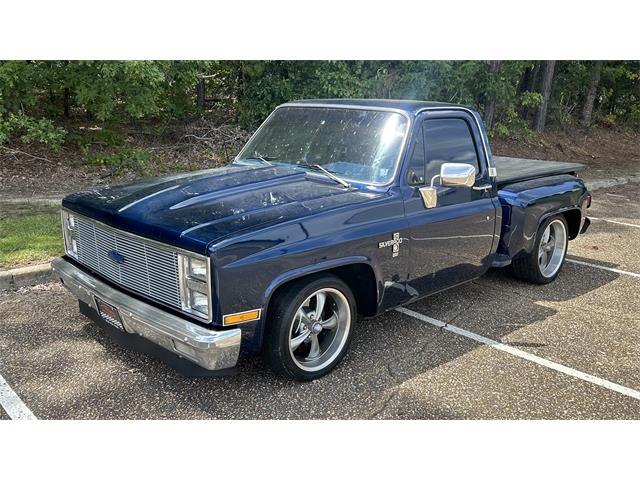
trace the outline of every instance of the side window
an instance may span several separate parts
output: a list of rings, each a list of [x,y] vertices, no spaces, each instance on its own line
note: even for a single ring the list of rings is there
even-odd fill
[[[423,126],[425,137],[426,165],[426,181],[429,182],[433,176],[440,174],[440,167],[444,162],[463,163],[474,165],[477,175],[480,171],[478,157],[474,141],[467,122],[462,119],[432,119],[424,122]]]
[[[407,180],[410,185],[423,185],[425,182],[425,162],[424,139],[423,127],[416,133],[416,140],[410,162]]]

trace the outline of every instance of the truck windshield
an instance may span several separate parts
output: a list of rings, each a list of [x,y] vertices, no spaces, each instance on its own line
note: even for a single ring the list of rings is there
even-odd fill
[[[341,108],[299,107],[282,107],[275,111],[238,155],[236,161],[265,159],[274,164],[289,164],[304,168],[319,165],[344,180],[372,184],[387,184],[393,176],[408,126],[407,118],[397,113],[384,111]]]

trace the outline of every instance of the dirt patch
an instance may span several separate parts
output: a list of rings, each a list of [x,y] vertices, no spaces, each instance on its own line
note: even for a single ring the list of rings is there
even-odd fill
[[[80,189],[95,183],[100,180],[85,169],[77,149],[66,147],[55,153],[50,152],[45,148],[35,145],[26,146],[18,144],[0,148],[0,199],[21,197],[28,198],[32,196],[60,196],[68,192]]]
[[[582,176],[589,179],[615,177],[640,174],[640,134],[612,129],[598,128],[587,130],[576,129],[538,134],[528,138],[520,139],[496,138],[491,143],[495,155],[539,159],[576,162],[585,164],[589,167]]]
[[[137,131],[128,126],[110,130],[84,125],[67,126],[69,133],[67,141],[60,151],[53,152],[41,146],[16,144],[0,146],[0,200],[40,198],[59,198],[69,193],[100,185],[126,182],[144,177],[216,167],[226,163],[237,154],[249,137],[251,133],[234,126],[223,125],[204,119],[166,128],[161,132],[150,131],[142,126]],[[136,160],[141,152],[143,161]],[[128,160],[126,156],[131,156],[136,162]]]

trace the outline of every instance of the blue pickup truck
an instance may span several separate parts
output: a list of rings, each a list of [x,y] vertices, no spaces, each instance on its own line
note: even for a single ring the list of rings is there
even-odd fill
[[[67,196],[61,204],[66,255],[53,261],[53,268],[65,286],[79,299],[81,312],[100,323],[115,341],[157,356],[187,375],[217,374],[234,368],[241,352],[261,352],[272,369],[294,380],[312,380],[332,370],[346,354],[358,318],[373,316],[483,275],[489,268],[509,266],[516,278],[539,284],[554,281],[564,263],[568,242],[587,230],[591,197],[578,174],[581,164],[493,158],[480,115],[464,106],[429,102],[384,100],[308,100],[282,104],[268,117],[229,166],[84,191]]]

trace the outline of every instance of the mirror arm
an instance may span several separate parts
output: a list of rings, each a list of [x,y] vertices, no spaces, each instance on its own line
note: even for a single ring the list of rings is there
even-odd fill
[[[441,177],[440,176],[438,173],[438,175],[434,175],[431,180],[430,185],[431,188],[435,187],[434,186],[435,180]]]

